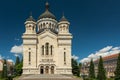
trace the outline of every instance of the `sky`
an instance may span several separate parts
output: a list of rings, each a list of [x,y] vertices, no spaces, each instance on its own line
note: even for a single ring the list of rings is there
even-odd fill
[[[72,43],[72,52],[73,58],[74,58],[81,62],[87,61],[91,58],[95,58],[99,56],[100,55],[106,56],[107,55],[115,54],[119,52],[120,52],[120,0],[1,0],[0,3],[0,58],[4,58],[11,61],[11,60],[15,61],[17,55],[21,56],[22,54],[22,40],[21,35],[25,32],[25,28],[24,23],[29,16],[31,11],[33,16],[36,20],[37,20],[40,15],[45,11],[45,4],[47,1],[50,5],[50,10],[56,17],[58,21],[62,17],[63,11],[65,16],[69,21],[70,23],[70,32],[71,32],[73,36]]]

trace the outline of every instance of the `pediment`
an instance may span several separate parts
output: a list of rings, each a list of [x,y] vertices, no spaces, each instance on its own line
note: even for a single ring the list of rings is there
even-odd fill
[[[57,34],[54,33],[50,31],[43,31],[42,33],[38,34],[38,36],[40,39],[47,38],[56,39],[57,38]]]
[[[43,35],[45,36],[41,36],[40,39],[47,38],[47,37],[53,39],[54,39],[56,38],[50,35]]]

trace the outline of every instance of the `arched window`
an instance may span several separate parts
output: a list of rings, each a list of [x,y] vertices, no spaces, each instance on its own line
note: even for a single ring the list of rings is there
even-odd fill
[[[40,25],[41,27],[42,30],[42,24]]]
[[[29,57],[28,61],[29,59],[29,65],[31,61],[31,52],[29,52]]]
[[[52,24],[52,29],[54,29],[54,24]]]
[[[49,27],[51,28],[51,23],[49,23]]]
[[[50,48],[51,56],[53,53],[53,46],[51,44]]]
[[[42,47],[42,55],[44,55],[44,44]]]
[[[49,43],[46,43],[46,55],[49,55]]]
[[[66,64],[66,52],[64,52],[64,64]]]
[[[43,28],[45,28],[45,23],[43,23]]]

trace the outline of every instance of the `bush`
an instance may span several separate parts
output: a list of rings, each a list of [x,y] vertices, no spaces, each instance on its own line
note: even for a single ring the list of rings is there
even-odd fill
[[[0,72],[0,78],[2,78],[2,72]]]
[[[82,80],[95,80],[97,79],[89,78],[85,78],[85,79]]]
[[[109,78],[106,80],[114,80],[114,78]]]

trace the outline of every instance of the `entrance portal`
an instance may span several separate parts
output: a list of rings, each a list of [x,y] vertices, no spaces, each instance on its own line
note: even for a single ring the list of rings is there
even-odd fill
[[[44,74],[44,67],[42,65],[40,69],[40,74]]]
[[[51,66],[51,74],[54,74],[54,66]]]
[[[40,74],[54,74],[55,72],[55,67],[54,66],[50,66],[46,65],[48,66],[40,66]]]
[[[45,70],[46,74],[49,74],[49,66],[46,66]]]

